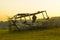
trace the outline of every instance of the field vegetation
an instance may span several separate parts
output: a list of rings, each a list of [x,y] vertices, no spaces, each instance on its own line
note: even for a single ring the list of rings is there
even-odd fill
[[[29,31],[17,32],[9,32],[6,30],[0,30],[0,40],[60,40],[60,28],[54,28],[52,29],[39,30],[33,30]]]

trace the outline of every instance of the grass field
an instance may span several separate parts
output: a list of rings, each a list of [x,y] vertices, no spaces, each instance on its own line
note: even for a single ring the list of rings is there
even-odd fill
[[[30,31],[18,32],[16,32],[12,33],[14,32],[9,33],[9,32],[4,30],[0,30],[0,40],[60,40],[60,28],[55,28],[53,29],[40,30],[36,30]]]

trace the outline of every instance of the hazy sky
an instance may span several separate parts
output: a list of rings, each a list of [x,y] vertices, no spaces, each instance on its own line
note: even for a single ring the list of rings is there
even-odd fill
[[[56,16],[60,16],[60,0],[0,0],[0,20],[5,20],[6,18],[6,16],[12,16],[18,13],[24,13],[29,12],[30,13],[39,11],[44,10],[46,10],[49,16],[49,17]]]

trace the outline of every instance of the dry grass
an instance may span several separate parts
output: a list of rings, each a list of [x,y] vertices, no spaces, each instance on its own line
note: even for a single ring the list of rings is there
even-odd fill
[[[10,33],[7,31],[1,30],[0,33],[0,40],[60,40],[60,28],[56,28],[52,29],[42,30],[38,30],[28,31],[20,32]]]

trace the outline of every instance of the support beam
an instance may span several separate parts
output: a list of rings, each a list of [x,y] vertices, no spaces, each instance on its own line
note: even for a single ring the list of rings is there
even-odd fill
[[[45,19],[45,17],[42,11],[43,18]]]

